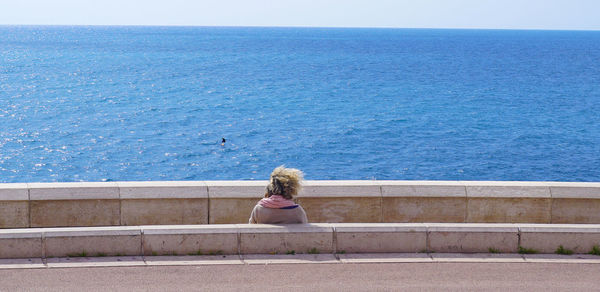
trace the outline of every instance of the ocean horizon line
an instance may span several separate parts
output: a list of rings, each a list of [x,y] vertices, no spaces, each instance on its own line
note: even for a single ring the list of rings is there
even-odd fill
[[[502,28],[480,27],[468,28],[470,27],[403,27],[381,26],[321,26],[299,25],[226,25],[201,25],[159,24],[12,24],[0,23],[0,27],[137,27],[160,28],[273,28],[312,29],[356,29],[375,30],[379,29],[400,30],[458,30],[481,31],[545,31],[576,32],[599,32],[600,29],[587,29],[583,28],[579,29],[533,28]]]

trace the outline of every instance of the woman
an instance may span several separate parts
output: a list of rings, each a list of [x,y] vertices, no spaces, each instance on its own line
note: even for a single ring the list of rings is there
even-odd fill
[[[266,189],[265,198],[261,199],[252,211],[249,221],[250,224],[283,224],[304,223],[308,222],[306,214],[302,207],[292,200],[295,195],[297,195],[301,187],[301,182],[303,178],[303,174],[299,169],[287,168],[283,166],[279,166],[271,173],[270,182]]]

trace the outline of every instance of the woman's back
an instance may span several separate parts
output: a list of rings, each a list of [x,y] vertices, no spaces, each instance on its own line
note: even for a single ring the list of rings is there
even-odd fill
[[[303,178],[302,172],[296,169],[279,166],[271,174],[270,182],[267,186],[265,196],[254,208],[249,219],[249,224],[285,224],[306,223],[308,222],[306,214],[302,207],[293,201],[293,196],[297,195],[301,187],[301,182]]]
[[[277,209],[264,207],[260,205],[256,205],[253,210],[250,217],[249,223],[274,224],[287,224],[304,223],[308,223],[307,217],[305,212],[301,206],[297,205],[292,208],[285,208]]]

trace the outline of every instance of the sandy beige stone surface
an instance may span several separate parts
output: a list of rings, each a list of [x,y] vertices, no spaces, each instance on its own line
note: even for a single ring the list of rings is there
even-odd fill
[[[198,199],[143,199],[121,200],[121,225],[157,225],[180,224],[208,224],[208,199],[204,198]]]
[[[120,225],[120,204],[119,200],[109,200],[92,199],[88,200],[56,200],[30,201],[31,223],[31,227],[92,226],[101,226]]]

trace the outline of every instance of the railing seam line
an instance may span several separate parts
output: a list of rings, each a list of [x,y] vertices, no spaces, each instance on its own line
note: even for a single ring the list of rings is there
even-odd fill
[[[426,247],[425,249],[428,254],[431,252],[430,243],[430,234],[429,225],[428,227],[425,223],[426,242]]]
[[[145,237],[144,230],[140,225],[140,245],[141,256],[143,261],[145,265],[147,265],[146,258],[145,259],[144,242]]]
[[[207,202],[207,224],[211,224],[210,221],[210,208],[211,204],[210,191],[208,185],[208,184],[204,183],[206,184]]]
[[[47,265],[47,258],[46,253],[47,255],[46,248],[46,240],[45,233],[43,230],[41,233],[41,252],[42,260],[45,265]]]
[[[241,244],[241,233],[239,228],[238,226],[236,231],[237,239],[237,246],[238,254],[242,259]]]
[[[517,250],[518,252],[520,245],[521,247],[521,227],[519,226],[517,226],[518,231],[517,235],[518,237],[517,246]]]
[[[339,257],[337,250],[338,251],[337,233],[335,226],[332,226],[332,243],[333,247],[332,248],[334,256],[338,261],[340,260]]]

